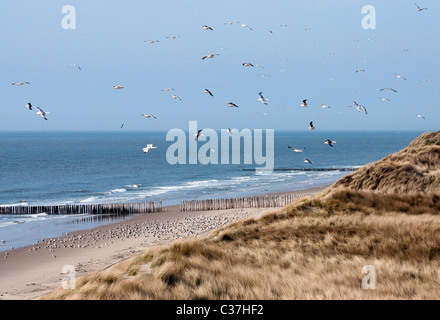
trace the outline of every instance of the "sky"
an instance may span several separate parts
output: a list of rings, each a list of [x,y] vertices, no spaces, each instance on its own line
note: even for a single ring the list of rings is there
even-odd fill
[[[311,120],[318,130],[438,130],[440,83],[439,1],[421,0],[418,4],[429,9],[419,12],[413,0],[364,1],[360,0],[313,0],[303,1],[281,0],[268,1],[256,0],[123,1],[83,0],[0,1],[0,89],[0,131],[74,131],[154,130],[187,129],[189,121],[197,120],[199,128],[238,128],[288,130],[307,130]],[[376,29],[364,30],[362,7],[372,4],[376,11]],[[63,29],[62,22],[68,14],[61,12],[65,4],[75,7],[76,29]],[[47,121],[24,107],[29,102],[49,113]],[[369,114],[357,112],[352,101],[365,106]],[[182,101],[173,99],[164,88],[173,88]],[[268,101],[268,106],[256,100],[260,91]],[[30,85],[18,86],[10,83],[27,80]],[[156,115],[157,119],[142,118],[141,113]],[[240,108],[228,108],[227,101],[235,102]],[[377,90],[388,87],[396,89],[397,93]],[[308,99],[309,108],[300,107],[303,99]],[[219,54],[213,59],[201,59],[211,53]],[[112,85],[123,85],[124,89],[115,91]],[[214,98],[203,92],[206,87],[213,93]],[[203,24],[212,27],[213,31],[202,30]],[[251,63],[256,67],[242,67],[243,62]],[[328,104],[332,109],[321,109],[321,104]],[[403,75],[407,80],[398,79],[397,75]],[[144,40],[160,40],[152,44]],[[179,36],[173,40],[166,36]],[[427,119],[417,118],[418,113]],[[381,97],[391,100],[382,102]]]

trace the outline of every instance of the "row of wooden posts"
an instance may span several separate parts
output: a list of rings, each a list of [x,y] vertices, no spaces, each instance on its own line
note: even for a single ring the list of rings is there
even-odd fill
[[[203,200],[181,201],[180,204],[180,212],[202,211],[219,210],[243,208],[266,208],[283,207],[291,203],[300,197],[311,196],[308,194],[287,194],[285,195],[275,195],[255,196],[236,198],[215,199]]]
[[[59,215],[82,214],[126,214],[147,213],[160,212],[163,210],[162,201],[157,201],[153,202],[128,203],[106,204],[98,204],[76,205],[37,206],[22,206],[0,207],[0,214],[13,215],[25,215],[45,213],[49,215]]]

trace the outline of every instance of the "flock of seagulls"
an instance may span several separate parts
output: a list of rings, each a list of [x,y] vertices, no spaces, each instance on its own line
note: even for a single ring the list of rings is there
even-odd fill
[[[181,97],[170,92],[176,90],[173,88],[167,88],[160,91],[168,93],[173,100],[183,101]],[[353,104],[358,112],[368,115],[368,112],[366,107],[353,100]],[[246,24],[238,21],[232,21],[230,22],[225,22],[224,25],[241,24],[241,27],[253,31],[253,28]],[[269,99],[265,98],[262,91],[259,91],[257,101],[262,103],[264,105],[268,105]],[[47,121],[47,114],[50,114],[39,107],[36,107],[36,115],[40,116]],[[210,53],[202,57],[202,60],[213,59],[221,54],[215,53]],[[396,89],[389,87],[377,89],[381,92],[389,91],[387,92],[397,93]],[[149,143],[143,150],[146,155],[150,150],[158,148]],[[260,67],[262,66],[248,62],[242,62],[243,67]],[[24,81],[13,82],[12,85],[22,86],[31,84],[30,82]],[[215,30],[211,26],[203,25],[201,29],[212,33]],[[150,119],[157,119],[157,117],[151,114],[142,113],[141,116]],[[240,108],[235,102],[228,101],[227,106],[231,108]],[[324,143],[333,148],[333,144],[337,142],[329,139],[325,139]],[[300,105],[300,107],[309,108],[308,99],[304,99]],[[407,81],[406,77],[400,74],[395,73],[396,79]],[[117,84],[119,85],[113,85],[113,90],[121,90],[125,88],[124,86]],[[205,87],[204,92],[211,97],[214,97],[213,92]],[[303,152],[307,148],[293,148],[289,146],[295,152]],[[308,130],[317,130],[312,121],[310,121]],[[195,136],[196,142],[202,135],[202,130],[199,130]],[[367,71],[362,68],[357,68],[354,73],[364,73]],[[145,40],[143,41],[152,44],[161,42],[159,40]],[[415,5],[419,12],[427,10],[429,8],[423,8],[416,4]],[[388,97],[378,97],[382,102],[391,101]],[[26,105],[26,109],[33,110],[34,106],[30,102]],[[322,109],[331,109],[331,106],[321,103]],[[166,36],[167,39],[176,39],[180,36],[174,35]],[[81,72],[82,69],[78,64],[70,64]],[[417,113],[417,117],[421,119],[427,119],[422,115]],[[279,24],[279,27],[287,28],[288,26],[284,24]],[[336,55],[336,51],[331,51],[329,55]],[[311,26],[304,29],[304,30],[308,31],[312,30]],[[305,159],[306,163],[312,164],[312,161]],[[280,70],[280,72],[286,73],[288,70]],[[270,75],[260,75],[262,77],[270,77]],[[263,115],[267,116],[270,113],[264,112]],[[124,124],[122,124],[120,129],[124,128]],[[269,29],[269,33],[273,33],[273,31]],[[228,129],[230,133],[232,133],[232,129]],[[361,40],[354,40],[354,42],[358,42]],[[373,40],[367,39],[371,42]],[[409,51],[407,48],[405,51]]]

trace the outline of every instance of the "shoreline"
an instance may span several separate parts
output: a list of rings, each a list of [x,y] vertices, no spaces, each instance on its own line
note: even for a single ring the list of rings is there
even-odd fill
[[[207,236],[214,230],[236,221],[260,216],[265,213],[279,208],[251,208],[208,211],[180,212],[178,205],[164,206],[164,212],[133,215],[124,220],[107,224],[87,230],[79,230],[60,237],[46,239],[42,242],[6,252],[0,253],[0,300],[22,300],[35,299],[60,286],[65,275],[61,273],[63,266],[74,266],[77,277],[108,268],[121,261],[142,253],[153,247],[166,245],[178,239]],[[274,195],[295,194],[299,196],[315,195],[326,187],[316,187],[308,189],[277,193],[265,192],[259,194],[264,195]]]

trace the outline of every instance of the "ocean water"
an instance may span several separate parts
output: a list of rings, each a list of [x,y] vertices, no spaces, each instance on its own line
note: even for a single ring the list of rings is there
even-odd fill
[[[121,132],[0,132],[0,206],[24,205],[87,204],[162,200],[165,205],[177,204],[181,200],[232,197],[304,189],[331,184],[351,172],[335,170],[339,168],[355,168],[380,159],[407,146],[420,132],[324,132],[318,131],[296,132],[276,131],[274,143],[274,173],[258,170],[265,165],[243,164],[244,149],[241,149],[241,164],[182,164],[170,165],[166,159],[167,148],[174,143],[166,141],[166,132]],[[0,239],[6,241],[6,247],[17,247],[32,243],[39,239],[57,236],[64,232],[85,229],[111,222],[107,220],[81,216],[48,216],[43,213],[35,216],[0,216]],[[150,143],[158,147],[145,155],[141,149]],[[315,168],[336,169],[332,171],[297,171],[302,168]],[[211,151],[214,157],[218,154],[219,161],[223,149],[219,146]],[[324,143],[324,138],[336,141],[333,149]],[[307,149],[302,153],[295,153],[286,146]],[[314,164],[303,163],[305,158],[310,159]],[[206,142],[200,141],[197,146],[202,147]],[[0,251],[6,249],[0,245]]]

